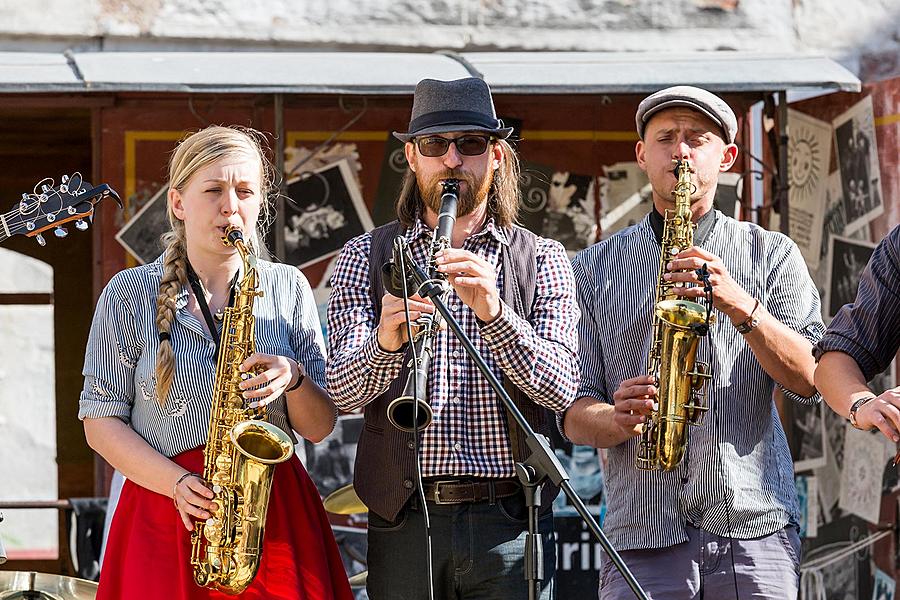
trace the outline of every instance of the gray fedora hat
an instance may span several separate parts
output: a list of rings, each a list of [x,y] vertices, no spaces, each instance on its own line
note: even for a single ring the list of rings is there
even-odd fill
[[[653,115],[662,110],[673,107],[686,107],[702,113],[718,124],[722,131],[726,143],[730,144],[734,142],[738,126],[734,112],[722,98],[706,90],[691,86],[674,86],[656,92],[645,98],[638,107],[635,118],[637,131],[641,139],[643,139],[645,126]]]
[[[489,87],[482,79],[472,77],[449,81],[422,79],[415,88],[411,118],[407,132],[392,132],[395,137],[404,142],[408,142],[415,137],[440,133],[467,131],[477,131],[489,133],[498,138],[505,139],[512,133],[513,128],[507,127],[497,118]]]

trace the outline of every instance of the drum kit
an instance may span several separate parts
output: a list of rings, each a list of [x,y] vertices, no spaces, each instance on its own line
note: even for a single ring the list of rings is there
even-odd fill
[[[368,510],[357,494],[352,484],[347,484],[328,495],[323,501],[325,510],[334,514],[347,515],[366,513]],[[367,570],[355,574],[349,577],[349,581],[352,588],[363,588],[366,586]]]
[[[76,578],[44,573],[20,571],[0,571],[0,600],[92,600],[96,597],[97,589],[97,583],[90,581]]]

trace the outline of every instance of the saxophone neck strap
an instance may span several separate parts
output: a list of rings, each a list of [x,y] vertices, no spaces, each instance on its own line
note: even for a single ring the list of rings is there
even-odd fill
[[[221,317],[217,315],[214,317],[208,304],[205,297],[205,291],[203,285],[189,261],[187,264],[187,277],[210,333],[215,343],[216,347],[214,358],[217,362],[219,352],[221,335],[216,324],[217,320],[221,321]],[[227,306],[232,307],[235,296],[235,286],[238,277],[238,273],[236,273],[230,285],[230,291],[229,300]]]

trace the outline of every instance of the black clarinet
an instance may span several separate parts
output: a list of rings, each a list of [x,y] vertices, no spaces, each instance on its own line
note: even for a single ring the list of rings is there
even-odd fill
[[[432,344],[440,328],[441,316],[437,313],[420,316],[416,323],[419,330],[413,341],[415,364],[411,364],[407,381],[402,394],[388,405],[387,415],[391,424],[402,431],[410,432],[423,430],[429,426],[433,418],[433,412],[427,399],[427,384],[431,361],[433,355]],[[433,280],[442,280],[444,298],[449,294],[450,287],[446,282],[446,276],[436,269],[436,257],[439,252],[451,246],[451,237],[456,218],[459,189],[459,182],[455,178],[441,181],[443,188],[438,223],[433,235],[429,260],[429,277]],[[397,268],[397,260],[393,269]]]

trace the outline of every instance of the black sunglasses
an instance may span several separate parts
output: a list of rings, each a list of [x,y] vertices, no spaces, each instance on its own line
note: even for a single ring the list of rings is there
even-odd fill
[[[414,142],[420,154],[427,157],[439,157],[446,154],[451,143],[455,145],[459,154],[467,156],[477,156],[483,154],[487,149],[492,138],[487,136],[475,135],[464,135],[454,139],[445,138],[440,136],[431,136],[415,138]]]

